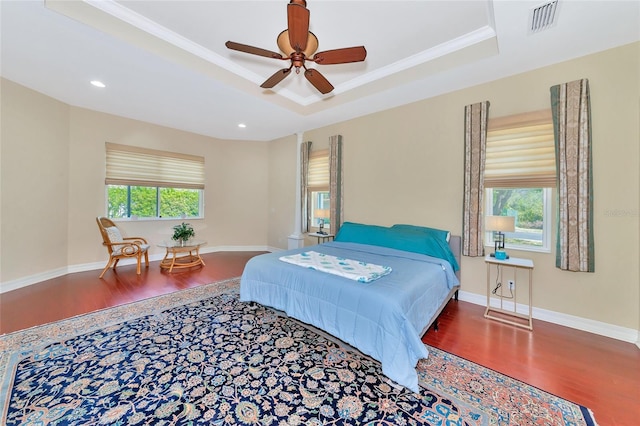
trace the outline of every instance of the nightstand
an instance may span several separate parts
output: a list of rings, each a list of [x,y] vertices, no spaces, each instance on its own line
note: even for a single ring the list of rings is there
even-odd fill
[[[485,312],[484,317],[531,330],[533,329],[532,316],[532,277],[534,266],[533,261],[529,259],[517,258],[512,257],[505,260],[499,260],[489,255],[485,256],[485,262],[487,266],[487,306]],[[517,280],[519,270],[521,275],[526,275],[528,278],[528,315],[517,312],[517,299],[518,291],[524,283]],[[492,279],[492,269],[495,269],[495,279]],[[512,273],[506,274],[504,269],[508,269]],[[492,306],[492,301],[495,301],[497,306]],[[513,287],[509,284],[513,281]]]
[[[334,240],[335,236],[334,234],[325,234],[313,233],[309,233],[308,236],[315,237],[317,237],[318,241],[318,244]]]

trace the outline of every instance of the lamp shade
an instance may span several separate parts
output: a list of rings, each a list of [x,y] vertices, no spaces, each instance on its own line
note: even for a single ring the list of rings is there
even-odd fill
[[[314,217],[317,219],[326,219],[330,217],[329,210],[327,209],[318,209],[314,210]]]
[[[515,217],[511,216],[485,216],[485,230],[488,231],[511,232],[515,232]]]

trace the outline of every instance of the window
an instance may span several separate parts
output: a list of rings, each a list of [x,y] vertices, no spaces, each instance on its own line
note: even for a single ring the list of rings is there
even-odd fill
[[[306,201],[309,208],[310,227],[318,228],[321,220],[325,229],[329,229],[330,223],[330,197],[329,188],[330,184],[329,167],[329,154],[328,150],[320,150],[312,153],[309,159],[308,178],[307,191],[309,199]]]
[[[202,190],[192,189],[114,185],[107,185],[108,218],[127,218],[132,216],[142,218],[191,218],[202,217],[201,209]]]
[[[106,143],[106,162],[107,214],[108,218],[126,218],[130,217],[149,218],[191,218],[203,216],[204,158],[200,157],[115,144]]]
[[[505,245],[510,248],[537,251],[549,251],[551,235],[551,210],[552,190],[555,186],[556,177],[553,126],[550,110],[536,112],[489,120],[487,138],[485,173],[485,215],[508,216],[515,216],[515,233],[505,233]],[[485,237],[486,245],[493,245],[494,237],[493,232],[487,232]]]
[[[504,216],[515,216],[515,233],[505,233],[505,246],[510,248],[537,251],[550,251],[550,233],[551,204],[552,188],[487,188],[486,193],[486,206],[485,210],[487,215]],[[494,237],[493,232],[487,232],[486,240],[489,245],[494,245]]]
[[[321,220],[325,229],[330,229],[330,224],[329,191],[311,191],[311,203],[312,215],[311,213],[312,226],[319,227]]]

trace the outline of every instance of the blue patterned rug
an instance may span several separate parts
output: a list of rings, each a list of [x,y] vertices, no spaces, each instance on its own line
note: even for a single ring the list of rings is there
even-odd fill
[[[242,303],[238,299],[238,278],[97,312],[0,337],[1,425],[195,425],[199,424],[322,425],[356,424],[381,425],[482,425],[505,424],[594,425],[587,409],[437,349],[430,347],[430,357],[417,365],[423,390],[418,394],[396,385],[382,374],[379,363],[323,333],[259,305]]]

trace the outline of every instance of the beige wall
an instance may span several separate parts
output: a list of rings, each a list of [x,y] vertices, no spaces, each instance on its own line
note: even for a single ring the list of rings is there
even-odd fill
[[[1,98],[1,165],[0,169],[2,218],[0,243],[2,249],[0,282],[43,271],[66,267],[68,246],[67,236],[69,156],[69,106],[53,99],[28,90],[3,78],[0,82]]]
[[[640,323],[639,219],[640,119],[639,103],[640,43],[630,45],[551,66],[330,126],[305,132],[303,139],[325,144],[330,135],[342,134],[344,142],[344,198],[345,220],[385,225],[402,222],[440,227],[461,234],[463,186],[463,109],[465,105],[485,100],[491,101],[490,118],[549,108],[549,88],[556,84],[587,77],[590,81],[593,130],[595,235],[596,273],[563,272],[555,268],[555,253],[532,253],[512,250],[511,255],[531,258],[535,261],[534,284],[534,307],[638,330]],[[464,258],[462,262],[462,290],[479,295],[486,295],[486,269],[482,258]],[[270,168],[296,167],[286,159]],[[281,229],[280,234],[285,234],[289,229]]]
[[[85,109],[69,106],[6,80],[2,80],[2,272],[1,283],[72,266],[106,261],[107,257],[94,218],[105,213],[105,141],[204,156],[206,170],[205,219],[188,221],[195,227],[197,237],[206,240],[208,247],[228,248],[267,245],[268,159],[268,144],[264,142],[219,140]],[[151,254],[164,252],[155,245],[171,236],[171,227],[181,221],[173,220],[147,221],[119,222],[125,234],[146,237],[151,245]]]
[[[189,219],[196,232],[196,237],[207,241],[209,246],[266,245],[266,234],[267,218],[263,208],[267,201],[267,145],[263,142],[225,141],[79,108],[71,108],[71,138],[69,211],[69,264],[83,264],[104,258],[103,247],[96,245],[97,228],[94,218],[106,212],[104,183],[105,141],[203,156],[205,160],[205,218],[200,220]],[[171,237],[173,226],[180,220],[144,221],[119,222],[125,234],[145,236],[152,244],[151,253],[160,253],[164,250],[154,245]]]
[[[267,232],[269,246],[275,248],[288,248],[288,237],[294,232],[296,195],[296,168],[289,166],[297,164],[297,135],[286,137],[269,142],[269,193],[268,214],[269,226]]]

